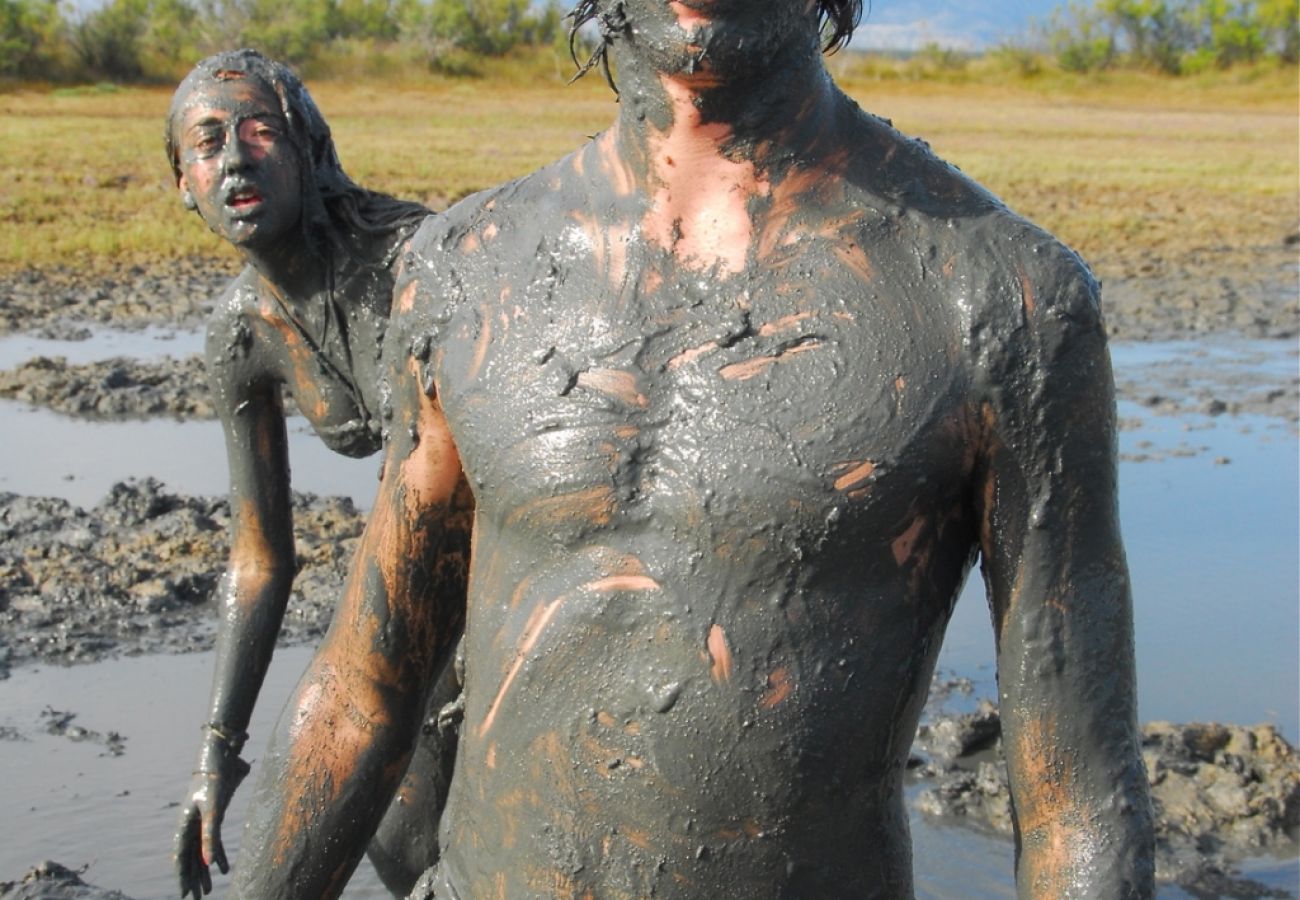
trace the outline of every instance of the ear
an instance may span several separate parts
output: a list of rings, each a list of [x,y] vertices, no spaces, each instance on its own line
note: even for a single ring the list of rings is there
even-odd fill
[[[193,211],[197,209],[197,204],[193,195],[188,187],[187,178],[182,174],[178,179],[178,187],[181,192],[181,199],[184,206],[187,210]]]

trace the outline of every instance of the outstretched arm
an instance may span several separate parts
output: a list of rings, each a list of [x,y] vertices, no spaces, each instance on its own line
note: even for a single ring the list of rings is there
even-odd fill
[[[1004,741],[1012,792],[1017,848],[1017,882],[1019,897],[1137,898],[1153,896],[1152,821],[1137,731],[1130,585],[1118,525],[1114,398],[1111,374],[1094,282],[1076,261],[1058,259],[1058,265],[1019,275],[1024,322],[983,358],[988,397],[983,406],[983,480],[977,501],[982,515],[982,549],[998,648],[998,677]]]
[[[282,715],[260,776],[236,874],[236,895],[256,898],[331,897],[339,895],[376,827],[406,767],[420,723],[424,688],[463,620],[468,521],[473,502],[460,476],[460,462],[435,396],[424,391],[418,361],[398,353],[389,378],[395,412],[379,492],[331,628]]]
[[[229,561],[218,587],[219,624],[216,645],[216,660],[209,714],[203,728],[199,757],[185,798],[176,840],[175,856],[182,897],[211,891],[210,866],[215,864],[223,873],[229,870],[221,837],[221,825],[231,797],[249,770],[240,756],[251,714],[271,659],[296,570],[292,532],[290,492],[284,417],[277,386],[254,379],[221,347],[229,339],[217,325],[209,335],[208,372],[225,437],[231,484],[230,500],[232,531]]]

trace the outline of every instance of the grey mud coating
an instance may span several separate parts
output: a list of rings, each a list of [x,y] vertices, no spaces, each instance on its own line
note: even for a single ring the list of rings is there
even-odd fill
[[[176,841],[176,859],[182,894],[198,896],[211,890],[210,865],[229,870],[219,831],[228,801],[249,769],[240,757],[250,716],[266,672],[296,573],[283,390],[287,388],[319,437],[334,451],[359,458],[380,449],[379,361],[391,305],[398,250],[429,212],[422,206],[361,189],[349,180],[339,164],[328,127],[300,81],[284,67],[250,51],[235,51],[204,59],[178,88],[167,120],[166,148],[184,203],[238,250],[247,265],[223,293],[208,324],[205,356],[213,403],[224,429],[231,482],[231,553],[218,590],[219,628],[212,700],[194,775],[186,797]],[[454,754],[454,733],[429,729],[420,744],[417,761],[371,849],[376,869],[393,891],[404,894],[437,858],[436,825]],[[449,666],[429,699],[435,708],[453,700],[459,690]],[[464,594],[463,565],[459,581],[447,588]]]
[[[1130,593],[1117,521],[1114,396],[1096,284],[1078,257],[886,123],[862,112],[832,84],[818,56],[818,9],[799,0],[595,0],[621,96],[616,124],[565,160],[464,202],[420,228],[405,262],[386,345],[385,476],[337,617],[284,715],[261,777],[235,882],[240,897],[337,896],[398,778],[421,708],[418,689],[446,659],[463,618],[465,707],[457,763],[441,828],[442,860],[422,883],[435,897],[908,897],[913,889],[902,774],[947,621],[973,560],[981,557],[997,638],[1001,710],[1016,824],[1018,890],[1024,898],[1153,896],[1151,813],[1136,731]],[[445,602],[442,548],[458,558],[458,524],[469,510],[462,470],[476,502],[467,608]]]

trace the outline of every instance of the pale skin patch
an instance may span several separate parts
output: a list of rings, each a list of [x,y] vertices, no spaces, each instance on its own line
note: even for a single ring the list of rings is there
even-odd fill
[[[717,350],[719,346],[716,341],[708,341],[702,345],[682,351],[668,361],[667,365],[668,371],[674,371],[699,359]]]
[[[467,381],[474,381],[480,373],[490,347],[493,333],[492,320],[488,317],[486,308],[483,309],[482,325],[476,340],[474,352],[466,376]]]
[[[396,306],[399,312],[409,312],[413,309],[418,292],[418,283],[413,281],[403,288],[398,298]]]
[[[1049,715],[1024,723],[1019,729],[1011,751],[1023,774],[1020,782],[1026,786],[1015,797],[1016,815],[1023,843],[1036,845],[1037,853],[1023,854],[1021,879],[1033,887],[1036,896],[1045,896],[1069,881],[1070,872],[1075,868],[1074,851],[1084,845],[1078,841],[1079,828],[1071,823],[1084,821],[1083,811],[1078,808],[1073,795],[1069,766],[1060,757],[1054,736],[1056,729],[1054,718]]]
[[[1021,289],[1023,307],[1027,318],[1032,317],[1036,307],[1036,300],[1034,286],[1030,278],[1023,268],[1017,266],[1017,273]]]
[[[733,656],[724,629],[716,623],[710,627],[706,641],[706,645],[711,662],[710,671],[711,676],[715,682],[720,683],[730,682],[733,668]]]
[[[651,203],[641,223],[642,234],[651,243],[671,252],[681,264],[697,271],[718,269],[722,274],[733,274],[744,270],[755,228],[749,213],[749,201],[770,194],[770,182],[759,174],[752,161],[734,161],[718,152],[732,134],[730,125],[702,122],[700,112],[693,104],[694,91],[676,78],[659,77],[673,107],[673,125],[667,133],[650,131],[648,139],[656,187],[651,193]]]
[[[527,658],[543,632],[565,599],[562,595],[549,603],[540,604],[536,607],[526,623],[511,664],[477,732],[479,737],[483,737],[491,728],[501,703]]]
[[[636,181],[631,169],[623,159],[618,146],[618,127],[615,126],[600,137],[592,145],[597,153],[598,167],[607,180],[616,195],[622,197],[631,196],[636,190]]]
[[[254,499],[244,499],[239,502],[238,526],[231,552],[231,568],[237,580],[243,585],[248,580],[264,579],[267,573],[273,570],[279,560],[279,556],[263,528],[263,521]]]
[[[863,282],[871,282],[875,276],[874,268],[865,251],[858,244],[851,243],[838,245],[834,248],[834,252],[841,262]]]
[[[649,406],[649,400],[640,388],[636,375],[628,371],[604,368],[595,368],[579,373],[576,384],[586,389],[602,394],[618,401],[627,406],[643,409]]]
[[[568,521],[583,520],[599,525],[607,525],[612,518],[615,507],[615,497],[609,486],[598,486],[578,491],[533,501],[513,511],[507,518],[507,524],[512,525],[526,519],[535,519],[540,524],[547,523],[555,525]]]
[[[761,337],[767,337],[786,332],[796,328],[800,323],[816,317],[815,313],[808,311],[788,315],[764,324],[759,328],[758,333]]]
[[[775,355],[758,357],[727,365],[718,370],[724,381],[745,381],[758,376],[775,364],[802,353],[818,349],[823,346],[823,342],[816,340],[809,340],[788,348]]]
[[[789,672],[785,667],[779,667],[769,674],[767,681],[767,687],[759,702],[760,706],[765,709],[775,708],[789,697],[793,689],[793,682]]]
[[[926,527],[927,521],[926,516],[917,516],[905,531],[891,542],[891,550],[896,563],[901,567],[913,554],[921,535]]]
[[[583,589],[599,593],[619,591],[639,592],[656,590],[660,587],[659,583],[652,578],[642,575],[613,575],[583,585]]]
[[[871,460],[864,460],[860,462],[850,462],[842,464],[848,469],[835,480],[834,487],[837,491],[847,491],[857,487],[872,476],[876,468],[876,463]]]

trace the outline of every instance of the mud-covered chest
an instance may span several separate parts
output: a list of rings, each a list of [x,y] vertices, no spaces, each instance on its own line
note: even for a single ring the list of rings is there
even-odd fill
[[[665,513],[687,522],[703,511],[787,508],[820,516],[837,503],[863,501],[886,473],[916,466],[929,467],[936,486],[960,471],[961,374],[947,340],[919,339],[908,318],[888,308],[870,306],[835,284],[787,289],[701,283],[591,298],[579,290],[555,293],[547,305],[529,306],[502,301],[461,306],[444,330],[436,367],[443,408],[484,512],[533,519],[542,527],[602,524]]]

